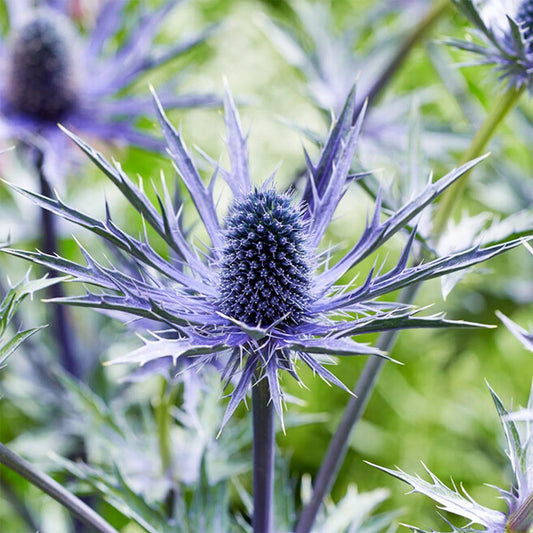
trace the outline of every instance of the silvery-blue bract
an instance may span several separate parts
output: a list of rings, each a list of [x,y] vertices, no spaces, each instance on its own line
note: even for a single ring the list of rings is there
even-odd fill
[[[57,128],[58,121],[74,130],[106,140],[114,140],[152,150],[160,150],[163,146],[157,139],[136,129],[138,118],[152,111],[151,98],[123,93],[127,88],[148,72],[185,52],[201,42],[212,32],[212,28],[197,34],[190,34],[169,45],[154,45],[153,41],[170,12],[179,2],[165,0],[159,9],[152,11],[141,8],[130,11],[127,0],[110,0],[103,2],[92,29],[81,35],[74,18],[74,1],[57,2],[45,1],[35,8],[30,0],[6,0],[10,24],[8,34],[0,37],[0,57],[3,69],[0,81],[0,138],[21,140],[37,147],[43,155],[46,173],[53,179],[64,166],[67,144],[65,136]],[[165,105],[169,107],[187,107],[217,104],[217,99],[211,95],[192,94],[176,96],[170,85],[161,92]]]
[[[528,331],[523,328],[511,320],[501,312],[496,312],[498,316],[509,330],[522,344],[529,351],[533,352],[533,331]]]
[[[8,289],[0,302],[0,370],[4,367],[8,359],[18,348],[24,341],[40,330],[43,326],[22,330],[20,329],[12,336],[5,335],[16,314],[19,304],[28,296],[33,297],[34,293],[38,291],[46,288],[60,281],[58,278],[43,278],[30,281],[29,277],[27,274],[23,279]]]
[[[533,437],[531,417],[524,423],[524,432],[513,419],[514,413],[509,413],[498,396],[490,390],[504,431],[507,447],[506,453],[509,459],[513,476],[512,487],[508,490],[495,487],[507,505],[507,512],[491,509],[474,501],[464,489],[458,489],[455,485],[450,489],[426,468],[431,478],[431,482],[424,481],[418,475],[412,476],[402,471],[377,467],[411,485],[413,492],[418,492],[430,497],[439,504],[440,509],[465,518],[470,522],[464,527],[456,527],[450,524],[453,532],[468,533],[483,531],[495,533],[529,532],[533,525]],[[529,400],[529,413],[533,405],[533,388]],[[485,529],[470,526],[474,524],[481,525]],[[412,527],[413,531],[422,532],[422,530]]]
[[[322,378],[343,388],[343,383],[321,364],[331,356],[387,356],[376,348],[353,340],[360,334],[396,329],[473,325],[446,320],[442,315],[419,317],[417,308],[380,299],[398,289],[475,265],[521,243],[520,239],[482,248],[477,246],[409,267],[409,257],[417,232],[413,229],[395,267],[388,271],[376,265],[367,276],[340,287],[338,280],[348,273],[356,274],[358,265],[407,225],[457,179],[484,158],[471,161],[424,188],[415,198],[382,219],[380,194],[363,232],[335,263],[327,250],[321,250],[322,239],[348,186],[355,181],[349,170],[355,153],[364,112],[354,117],[355,99],[352,91],[315,164],[306,152],[308,186],[300,199],[276,190],[272,177],[261,185],[254,185],[250,176],[246,141],[231,95],[225,94],[225,117],[230,170],[216,164],[212,180],[206,187],[179,132],[168,121],[158,101],[157,108],[161,126],[176,170],[192,199],[210,242],[198,248],[188,240],[164,180],[155,206],[140,186],[135,185],[116,162],[114,166],[76,136],[69,134],[121,191],[145,221],[168,246],[168,258],[163,257],[150,245],[147,234],[137,239],[121,230],[113,221],[108,208],[106,220],[98,220],[64,204],[59,198],[51,199],[14,187],[41,206],[101,236],[129,268],[101,264],[82,247],[86,265],[43,253],[13,250],[9,252],[72,276],[73,280],[95,286],[100,290],[61,300],[68,304],[118,311],[164,323],[169,331],[113,362],[147,365],[156,361],[192,357],[197,368],[215,361],[222,366],[222,379],[234,383],[224,424],[245,397],[255,379],[267,379],[273,404],[281,417],[283,396],[278,375],[283,370],[298,380],[297,364],[300,360]],[[221,217],[213,193],[217,177],[222,177],[234,197],[228,213]]]

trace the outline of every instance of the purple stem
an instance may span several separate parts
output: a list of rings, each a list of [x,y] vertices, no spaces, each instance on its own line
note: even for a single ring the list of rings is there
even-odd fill
[[[70,334],[67,311],[64,306],[56,304],[52,304],[52,310],[53,316],[51,320],[51,329],[58,345],[60,356],[60,361],[63,368],[73,376],[77,378],[81,378],[81,369],[76,356],[75,352],[73,339]],[[44,253],[54,255],[57,251],[57,232],[54,215],[46,209],[41,209],[41,219],[43,240],[42,245]],[[43,165],[43,154],[39,151],[35,160],[35,167],[38,173],[41,195],[48,197],[53,197],[52,189],[44,172]],[[54,284],[48,290],[48,297],[52,299],[64,297],[64,293],[60,284]],[[50,269],[49,274],[51,276],[56,275],[54,271]]]
[[[270,399],[270,391],[267,378],[256,379],[252,391],[253,433],[253,533],[272,533],[273,514],[274,462],[275,458],[275,426],[274,409]]]
[[[351,433],[363,414],[378,377],[386,359],[372,356],[368,361],[354,390],[355,397],[351,398],[345,410],[341,421],[331,441],[314,483],[312,498],[303,510],[296,526],[295,533],[310,533],[325,496],[330,492],[346,454]],[[422,39],[445,12],[449,5],[448,0],[435,0],[425,15],[414,27],[409,33],[388,64],[357,106],[354,112],[354,117],[358,116],[365,102],[370,106],[377,98],[403,64],[413,47]],[[389,352],[394,345],[398,332],[393,330],[381,334],[376,345],[381,351]],[[413,302],[419,288],[419,284],[404,288],[398,301],[409,304]]]
[[[60,484],[39,470],[16,454],[0,442],[0,463],[12,470],[53,498],[79,518],[90,527],[90,532],[105,533],[118,533],[118,531],[109,524],[99,515],[78,498],[67,490]]]

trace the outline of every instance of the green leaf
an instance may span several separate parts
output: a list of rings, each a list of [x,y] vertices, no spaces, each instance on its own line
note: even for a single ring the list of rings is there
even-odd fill
[[[64,277],[49,278],[45,277],[29,281],[28,273],[24,278],[8,290],[0,304],[0,368],[4,367],[6,361],[23,342],[45,326],[31,328],[19,331],[10,339],[2,339],[14,317],[17,309],[20,303],[28,296],[32,298],[34,293],[38,291],[46,288],[67,278]]]
[[[22,331],[17,334],[6,343],[0,346],[0,369],[4,367],[7,360],[20,345],[28,338],[38,331],[47,326],[38,327]]]

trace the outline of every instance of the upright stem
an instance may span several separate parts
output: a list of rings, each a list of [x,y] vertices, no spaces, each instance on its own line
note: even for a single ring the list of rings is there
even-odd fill
[[[61,486],[61,485],[20,457],[4,445],[0,443],[0,463],[14,471],[26,479],[31,483],[53,498],[68,509],[94,531],[98,533],[118,533],[118,531],[110,525],[99,515],[78,498]]]
[[[77,378],[81,377],[81,369],[75,354],[74,343],[70,331],[68,321],[67,311],[64,306],[56,304],[52,304],[52,308],[53,318],[51,326],[60,352],[60,359],[62,367],[73,376]],[[41,209],[41,217],[43,241],[42,246],[45,253],[53,255],[57,252],[57,233],[54,215],[46,209]],[[52,189],[44,172],[43,165],[43,155],[39,152],[36,157],[35,165],[39,178],[41,193],[43,196],[52,197]],[[60,298],[64,296],[63,290],[60,284],[55,284],[48,289],[50,298]],[[53,275],[53,271],[50,271],[50,275]]]
[[[171,409],[174,401],[175,393],[175,388],[169,388],[169,384],[167,379],[163,376],[160,396],[158,402],[155,406],[155,418],[157,427],[159,452],[161,463],[162,474],[171,481],[171,486],[166,497],[166,505],[167,513],[169,518],[173,517],[176,493],[174,484],[172,446],[172,442],[170,430],[171,428]]]
[[[354,390],[355,397],[350,399],[339,425],[331,441],[314,483],[312,499],[302,512],[294,533],[306,533],[310,532],[324,498],[331,489],[346,453],[349,439],[367,404],[385,360],[381,358],[372,357],[367,362]],[[497,128],[509,112],[517,103],[523,89],[516,90],[510,89],[502,97],[486,118],[476,134],[469,148],[460,162],[464,163],[481,155]],[[452,214],[453,208],[460,197],[466,182],[466,176],[447,190],[439,205],[434,225],[434,238],[436,242],[440,239],[448,217]],[[383,351],[391,353],[398,331],[387,331],[380,334],[376,346]],[[408,305],[413,303],[421,284],[415,284],[406,288],[401,292],[398,302]],[[418,263],[423,258],[417,257],[414,263]]]
[[[163,475],[167,475],[172,465],[171,443],[170,432],[170,415],[169,411],[171,402],[170,395],[168,392],[168,383],[166,379],[162,377],[162,386],[159,400],[155,408],[155,417],[157,426],[159,450]]]
[[[468,149],[463,156],[460,162],[462,164],[482,155],[488,143],[501,123],[508,114],[516,105],[520,97],[524,91],[524,87],[517,89],[511,88],[504,92],[500,99],[491,109],[485,120],[477,132]],[[434,241],[438,241],[442,235],[447,221],[453,214],[455,208],[459,200],[463,196],[466,186],[467,181],[464,176],[445,191],[441,199],[438,204],[434,219],[433,234]]]
[[[506,527],[506,532],[513,533],[527,532],[531,531],[533,523],[533,494],[530,494],[522,504],[509,515]]]
[[[271,533],[273,522],[273,498],[274,476],[275,440],[275,424],[274,409],[270,399],[270,391],[267,378],[263,376],[262,380],[256,378],[252,391],[253,433],[253,533]]]
[[[425,16],[420,20],[406,37],[394,55],[385,67],[380,75],[373,84],[361,101],[355,112],[354,116],[358,116],[365,101],[368,101],[369,107],[379,95],[400,68],[414,46],[428,33],[431,28],[439,19],[444,14],[450,3],[449,0],[436,0],[430,7]]]

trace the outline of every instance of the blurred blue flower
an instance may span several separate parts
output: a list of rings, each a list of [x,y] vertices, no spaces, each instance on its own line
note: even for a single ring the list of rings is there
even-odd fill
[[[60,122],[75,131],[83,132],[105,140],[121,141],[150,150],[162,150],[162,144],[155,138],[138,130],[135,125],[138,119],[152,111],[150,97],[129,95],[124,91],[146,73],[185,52],[206,39],[212,28],[184,38],[171,45],[154,45],[153,41],[163,22],[178,2],[165,0],[160,8],[151,12],[144,8],[134,11],[130,10],[126,0],[109,0],[105,2],[96,17],[94,28],[85,34],[80,33],[72,14],[74,1],[43,1],[35,8],[30,0],[6,0],[10,22],[8,35],[0,37],[0,56],[3,67],[3,74],[0,80],[0,138],[17,139],[37,148],[44,156],[45,173],[51,178],[56,177],[63,169],[68,142],[56,125]],[[175,96],[170,85],[161,91],[165,105],[169,107],[214,106],[218,102],[214,96],[195,94]]]
[[[426,468],[431,478],[431,482],[425,481],[418,476],[412,476],[400,470],[392,470],[378,466],[382,470],[412,486],[414,492],[419,492],[431,498],[440,505],[440,509],[468,519],[469,523],[464,527],[456,527],[450,524],[453,532],[470,533],[481,531],[496,533],[530,532],[533,524],[533,435],[531,421],[525,423],[523,433],[513,419],[514,413],[509,413],[498,396],[491,390],[492,397],[499,415],[507,443],[507,453],[513,475],[512,487],[508,490],[495,487],[507,505],[507,512],[493,510],[474,501],[464,489],[458,490],[454,483],[451,490]],[[533,406],[533,388],[529,400],[529,408]],[[483,531],[471,525],[478,524],[484,527]],[[413,527],[413,531],[420,532],[424,531]]]
[[[450,41],[457,47],[477,54],[480,58],[473,64],[494,64],[501,77],[510,87],[518,88],[525,87],[531,92],[533,88],[533,3],[529,0],[487,0],[483,2],[476,2],[472,0],[453,0],[459,9],[463,12],[476,28],[475,34],[478,42]]]
[[[324,117],[338,116],[353,85],[357,85],[358,110],[368,99],[368,108],[360,141],[358,157],[363,160],[363,168],[375,165],[374,156],[386,157],[394,160],[408,149],[408,114],[415,95],[422,102],[427,103],[435,99],[434,91],[422,88],[406,96],[397,94],[391,98],[381,98],[395,73],[401,68],[410,51],[433,22],[422,25],[422,14],[433,10],[433,5],[419,0],[390,3],[378,2],[363,16],[343,18],[343,28],[339,29],[335,19],[333,5],[317,1],[301,0],[291,4],[297,26],[263,17],[258,20],[264,33],[288,63],[298,70],[306,84],[306,90],[315,106],[322,110]],[[451,148],[463,147],[463,142],[449,132],[427,129],[423,138],[425,152],[439,158]],[[325,140],[314,132],[290,123],[319,145]],[[390,19],[390,11],[400,10],[402,17],[392,29],[383,22]],[[418,28],[417,34],[411,33]]]
[[[299,30],[265,17],[259,20],[264,33],[284,57],[287,62],[300,71],[306,82],[309,95],[316,106],[324,111],[328,117],[331,112],[336,116],[341,112],[348,95],[357,79],[358,106],[361,106],[373,83],[377,78],[390,58],[391,50],[395,51],[396,40],[388,35],[387,42],[379,41],[365,54],[361,53],[362,30],[363,24],[358,29],[349,24],[343,32],[336,31],[331,6],[317,2],[300,1],[295,3],[292,7],[301,26]],[[405,99],[398,98],[394,102],[378,106],[370,110],[364,125],[364,138],[369,137],[374,143],[396,148],[405,148],[403,140],[405,132],[405,111],[410,106]]]
[[[107,175],[171,250],[167,259],[153,249],[146,234],[139,240],[116,227],[108,208],[106,220],[101,221],[65,205],[61,200],[45,197],[13,186],[41,206],[101,236],[119,256],[126,257],[131,267],[127,271],[101,264],[81,247],[87,265],[40,252],[8,250],[13,254],[73,276],[73,280],[97,286],[101,290],[63,299],[65,303],[120,312],[165,323],[174,333],[174,338],[156,333],[144,346],[111,362],[145,365],[163,358],[176,362],[180,357],[193,356],[197,368],[216,360],[223,362],[222,379],[234,384],[223,425],[245,397],[254,379],[267,379],[275,408],[281,418],[283,396],[278,378],[283,370],[299,381],[295,363],[300,360],[326,381],[344,388],[340,380],[322,365],[332,356],[385,355],[376,348],[357,342],[351,337],[384,330],[427,327],[474,326],[467,323],[446,320],[442,314],[420,318],[415,307],[378,299],[398,289],[475,265],[523,242],[518,239],[483,248],[476,246],[411,267],[407,264],[416,233],[413,229],[395,267],[385,273],[377,264],[364,280],[338,285],[339,281],[408,224],[444,190],[483,158],[471,161],[424,188],[421,193],[382,221],[380,195],[360,239],[333,265],[330,250],[320,251],[320,244],[349,183],[354,180],[350,172],[364,113],[354,114],[356,104],[353,90],[315,165],[306,152],[309,185],[300,201],[275,190],[273,174],[262,186],[252,186],[245,138],[232,98],[226,93],[225,112],[230,171],[213,161],[215,169],[210,185],[206,187],[181,137],[167,119],[159,102],[156,106],[170,156],[195,205],[211,244],[197,247],[187,241],[164,180],[157,196],[158,210],[141,187],[134,184],[117,164],[112,165],[74,134],[69,134]],[[213,193],[217,176],[223,177],[234,198],[224,221],[219,218]]]

